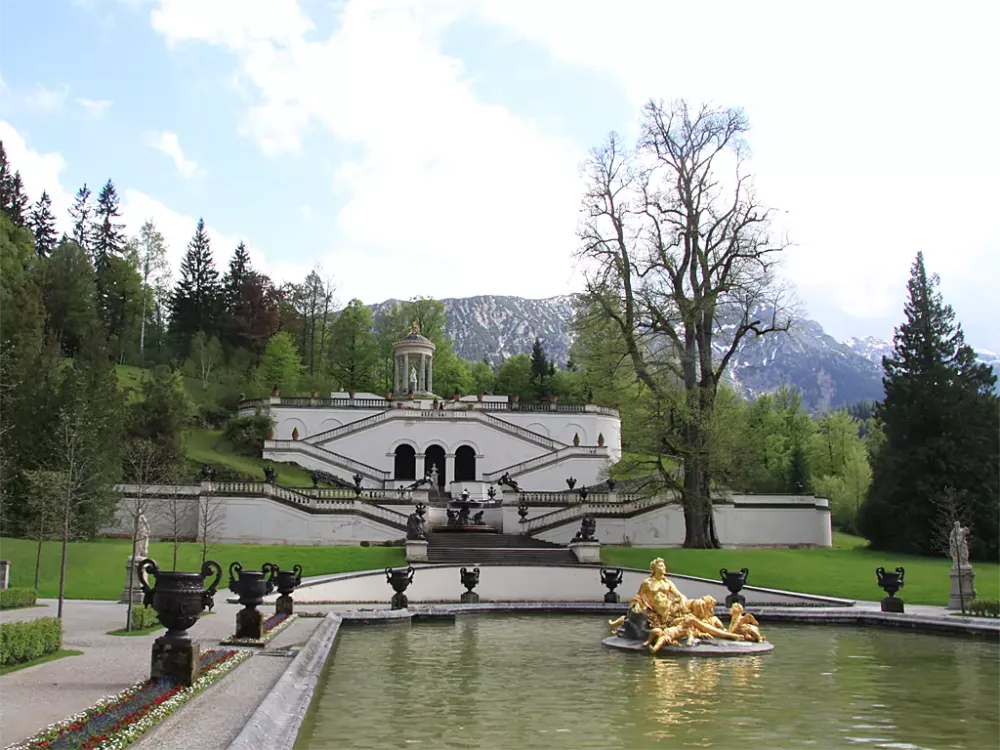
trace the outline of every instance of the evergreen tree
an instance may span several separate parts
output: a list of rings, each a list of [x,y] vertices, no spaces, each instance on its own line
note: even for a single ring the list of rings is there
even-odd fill
[[[43,191],[40,198],[33,207],[30,218],[30,225],[35,237],[35,246],[37,254],[42,257],[48,257],[58,244],[58,237],[55,217],[51,209],[51,199],[47,192]]]
[[[229,268],[222,280],[223,293],[227,311],[233,311],[240,299],[241,287],[254,273],[248,251],[244,242],[240,241],[229,263]]]
[[[181,355],[186,358],[189,352],[191,339],[196,332],[202,331],[211,336],[217,332],[219,316],[221,309],[221,289],[211,250],[210,243],[203,219],[199,219],[194,236],[189,243],[187,252],[181,264],[180,277],[170,302],[171,314],[171,331]]]
[[[8,213],[12,202],[13,192],[13,177],[2,140],[0,140],[0,209]]]
[[[21,176],[18,170],[14,175],[10,183],[10,190],[9,205],[5,204],[4,209],[9,215],[16,226],[26,226],[28,222],[30,201],[24,190]]]
[[[108,258],[122,255],[125,249],[126,241],[124,231],[124,225],[116,221],[120,217],[119,200],[116,189],[110,178],[105,184],[98,197],[91,235],[93,244],[92,249],[95,268],[100,272],[101,266],[107,262]]]
[[[990,367],[977,363],[951,308],[936,290],[938,276],[927,276],[922,254],[918,254],[910,273],[904,323],[896,330],[892,355],[883,359],[885,398],[876,411],[885,434],[885,442],[875,457],[871,490],[859,513],[859,528],[877,549],[926,554],[937,553],[935,540],[936,504],[947,488],[970,500],[965,510],[974,530],[971,550],[974,556],[996,560],[998,553],[998,517],[1000,488],[1000,405],[993,389],[997,380]]]
[[[536,337],[531,351],[531,373],[535,399],[541,401],[547,399],[551,393],[551,380],[553,373],[552,363],[548,361],[540,339]]]
[[[70,215],[73,221],[72,240],[89,255],[92,246],[91,239],[92,232],[91,221],[94,209],[91,199],[92,194],[86,183],[76,192],[74,203],[70,209]]]

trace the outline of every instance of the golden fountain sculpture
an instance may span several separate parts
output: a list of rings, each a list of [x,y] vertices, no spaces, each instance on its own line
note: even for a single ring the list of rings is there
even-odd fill
[[[737,602],[732,605],[728,627],[715,615],[716,599],[709,595],[694,599],[686,598],[666,576],[666,565],[663,558],[655,558],[650,565],[650,576],[643,581],[638,592],[631,600],[626,614],[608,623],[616,635],[603,641],[606,645],[627,650],[647,650],[658,654],[664,646],[679,647],[677,651],[724,655],[758,653],[774,649],[761,633],[758,621]]]

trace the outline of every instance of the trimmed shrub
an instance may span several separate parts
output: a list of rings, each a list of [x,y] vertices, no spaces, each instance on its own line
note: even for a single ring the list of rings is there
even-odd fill
[[[34,588],[9,588],[0,590],[0,610],[19,608],[32,606],[36,604],[37,592]]]
[[[263,443],[273,431],[274,427],[273,422],[269,416],[259,412],[252,416],[239,416],[230,418],[225,428],[224,435],[238,453],[249,456],[258,457],[262,456]]]
[[[973,615],[987,617],[1000,617],[1000,600],[977,598],[967,604],[967,611]]]
[[[133,603],[131,615],[131,626],[132,630],[141,630],[160,625],[156,612],[150,607],[143,606],[137,603]]]
[[[51,617],[44,617],[29,621],[0,623],[0,667],[28,662],[59,650],[62,645],[62,628],[60,619]]]

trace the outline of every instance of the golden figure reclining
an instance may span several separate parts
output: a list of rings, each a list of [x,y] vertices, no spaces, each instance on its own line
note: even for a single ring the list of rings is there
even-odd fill
[[[666,576],[666,566],[663,558],[656,558],[650,564],[650,576],[643,581],[637,594],[630,600],[628,613],[608,623],[615,632],[629,619],[639,619],[644,614],[649,633],[645,643],[653,653],[657,652],[665,645],[677,646],[683,644],[691,647],[697,640],[721,639],[725,640],[763,642],[767,639],[761,634],[758,621],[737,602],[730,608],[730,622],[727,628],[714,613],[716,601],[710,594],[693,600],[686,598]]]

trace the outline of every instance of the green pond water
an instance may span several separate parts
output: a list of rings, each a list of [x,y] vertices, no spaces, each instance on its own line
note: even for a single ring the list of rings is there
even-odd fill
[[[888,629],[813,625],[766,625],[763,629],[776,650],[760,656],[716,658],[692,657],[659,658],[607,649],[599,641],[609,633],[602,616],[460,616],[455,622],[343,628],[295,747],[302,748],[614,748],[623,750],[659,747],[770,748],[997,748],[1000,744],[1000,646],[993,642]]]

